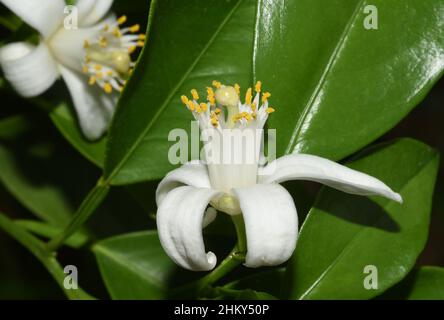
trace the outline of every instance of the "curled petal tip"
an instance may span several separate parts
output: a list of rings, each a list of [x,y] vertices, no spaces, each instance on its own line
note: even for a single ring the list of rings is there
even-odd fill
[[[213,269],[216,266],[217,262],[217,258],[215,254],[213,252],[209,251],[207,254],[208,268],[202,271],[209,271]]]
[[[398,193],[394,193],[392,197],[393,200],[401,204],[403,203],[403,199],[401,195]]]

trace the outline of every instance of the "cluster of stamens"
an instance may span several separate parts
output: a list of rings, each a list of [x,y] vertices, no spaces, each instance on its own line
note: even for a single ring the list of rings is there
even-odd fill
[[[272,95],[268,92],[262,92],[262,84],[259,80],[254,87],[256,93],[253,98],[253,88],[248,88],[246,92],[244,105],[240,101],[240,87],[237,83],[233,86],[226,86],[217,81],[212,81],[212,87],[207,87],[207,102],[199,102],[199,95],[196,89],[191,90],[192,100],[184,95],[181,98],[183,103],[193,114],[196,119],[200,122],[208,122],[214,127],[224,127],[231,128],[241,125],[247,125],[253,121],[258,120],[265,122],[269,114],[276,110],[268,105],[268,100]],[[227,112],[227,117],[224,116]]]
[[[137,34],[141,27],[137,24],[130,27],[120,28],[127,20],[126,16],[122,16],[112,24],[105,24],[98,37],[94,39],[88,39],[84,41],[85,55],[83,65],[83,72],[89,75],[89,84],[92,85],[98,84],[106,93],[111,93],[115,90],[120,92],[125,84],[127,78],[131,73],[135,64],[132,60],[130,56],[139,47],[144,47],[145,38],[145,34]]]

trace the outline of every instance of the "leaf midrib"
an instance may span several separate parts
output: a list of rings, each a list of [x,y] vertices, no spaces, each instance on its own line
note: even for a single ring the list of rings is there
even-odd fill
[[[310,97],[302,112],[301,116],[298,120],[295,126],[286,150],[285,149],[285,154],[290,154],[295,147],[302,130],[305,125],[306,120],[308,116],[311,112],[315,102],[319,96],[320,92],[321,92],[328,77],[336,62],[338,57],[343,49],[347,39],[347,37],[357,18],[366,0],[361,0],[358,4],[356,8],[345,27],[340,37],[338,42],[333,51],[315,88],[313,93]]]
[[[214,33],[200,53],[196,58],[184,75],[166,98],[164,102],[151,120],[146,127],[138,137],[135,142],[128,151],[122,159],[116,166],[112,171],[107,178],[108,183],[113,180],[114,176],[116,176],[127,161],[133,154],[136,150],[139,145],[150,130],[156,121],[164,111],[172,99],[175,94],[179,89],[194,69],[204,55],[208,50],[222,30],[228,22],[232,17],[239,7],[244,0],[238,0],[238,2],[228,14]]]
[[[362,237],[369,229],[364,227],[359,230],[356,233],[344,247],[339,254],[333,261],[325,270],[313,283],[305,292],[300,295],[299,300],[303,300],[307,296],[315,289],[319,286],[320,283],[327,275],[337,264],[346,253],[352,248],[352,244],[356,243],[356,239]],[[405,188],[409,186],[412,181],[420,174],[430,166],[437,157],[436,153],[435,155],[431,157],[429,161],[420,169],[400,188],[400,194]],[[393,205],[393,201],[388,201],[382,208],[387,212],[387,208]],[[382,217],[378,219],[371,225],[374,226],[380,221]],[[364,230],[361,232],[359,231]]]

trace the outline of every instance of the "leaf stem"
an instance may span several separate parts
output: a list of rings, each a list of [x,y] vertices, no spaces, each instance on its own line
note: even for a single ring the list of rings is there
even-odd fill
[[[11,220],[4,215],[0,213],[0,228],[25,247],[45,266],[48,271],[60,286],[68,298],[74,300],[90,300],[94,299],[93,297],[81,289],[66,289],[63,284],[66,275],[54,255],[46,250],[44,243]]]
[[[49,241],[46,245],[46,250],[49,252],[54,252],[87,221],[89,217],[93,214],[96,209],[103,201],[106,197],[109,192],[110,186],[101,178],[96,185],[90,192],[87,196],[83,201],[79,208],[70,222],[64,230],[59,234]]]

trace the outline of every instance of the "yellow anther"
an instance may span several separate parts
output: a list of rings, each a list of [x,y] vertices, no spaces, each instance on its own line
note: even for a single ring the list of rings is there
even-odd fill
[[[117,21],[119,25],[123,24],[127,21],[127,17],[125,15],[121,15],[123,16],[119,17]]]
[[[248,113],[245,115],[244,116],[244,117],[248,122],[252,120],[252,116]]]
[[[245,102],[247,105],[251,105],[252,99],[252,89],[250,88],[249,87],[246,93]]]
[[[181,99],[182,103],[186,105],[188,104],[189,100],[187,96],[183,95],[182,94]]]
[[[88,73],[88,69],[87,65],[84,64],[82,67],[83,74],[84,73]]]
[[[252,103],[251,105],[251,109],[252,111],[256,111],[257,107],[255,103]]]
[[[217,126],[219,122],[217,118],[211,118],[210,121],[213,126]]]
[[[138,41],[136,45],[139,47],[143,47],[145,43],[142,41]]]
[[[215,114],[218,115],[221,113],[221,109],[220,108],[216,108],[214,111]]]
[[[101,72],[97,72],[96,74],[97,78],[102,79],[103,77],[103,73]]]
[[[139,31],[140,29],[140,25],[138,24],[134,24],[136,25],[131,26],[129,29],[130,32],[134,33]]]
[[[268,107],[266,110],[267,113],[269,114],[275,112],[275,109],[271,107]]]
[[[199,98],[199,96],[196,90],[194,89],[192,89],[191,92],[192,96],[194,100],[198,100]]]
[[[257,81],[256,85],[255,86],[255,90],[257,93],[261,92],[262,83],[261,81]]]
[[[112,76],[113,75],[113,71],[111,70],[109,70],[106,72],[107,76]]]
[[[208,109],[208,105],[205,103],[201,103],[200,105],[200,109],[201,108],[203,112],[207,112]]]
[[[214,105],[215,103],[215,94],[212,88],[211,87],[207,87],[207,100],[209,101],[210,105]]]
[[[218,89],[221,88],[221,83],[215,80],[212,82],[212,85]]]
[[[106,47],[108,44],[107,39],[103,37],[101,37],[99,41],[99,45],[102,47]]]
[[[265,103],[268,99],[269,97],[270,99],[271,95],[269,92],[265,92],[262,96],[262,103]]]
[[[195,109],[198,114],[200,114],[202,111],[201,107],[199,106],[201,105],[195,105]]]
[[[146,39],[146,35],[144,34],[139,34],[138,38],[140,39],[138,40],[145,40]]]
[[[113,30],[112,34],[117,38],[119,38],[123,35],[122,34],[119,28],[117,27]]]
[[[94,85],[96,82],[96,77],[92,76],[89,78],[89,85]]]
[[[257,113],[255,111],[252,113],[252,116],[255,120],[257,117]]]
[[[86,50],[87,47],[88,49],[90,45],[88,41],[86,40],[84,40],[84,42],[83,46]]]
[[[103,88],[106,93],[110,94],[112,92],[112,88],[111,84],[107,83],[105,83]]]
[[[138,48],[135,46],[130,46],[128,49],[128,53],[131,54]]]
[[[96,64],[95,66],[94,64],[94,68],[97,72],[98,71],[102,70],[102,66],[98,64]]]
[[[239,84],[236,83],[234,86],[235,89],[237,94],[240,95],[240,88]]]
[[[194,111],[195,109],[195,103],[194,105],[193,101],[189,100],[187,103],[187,105],[190,111]]]

